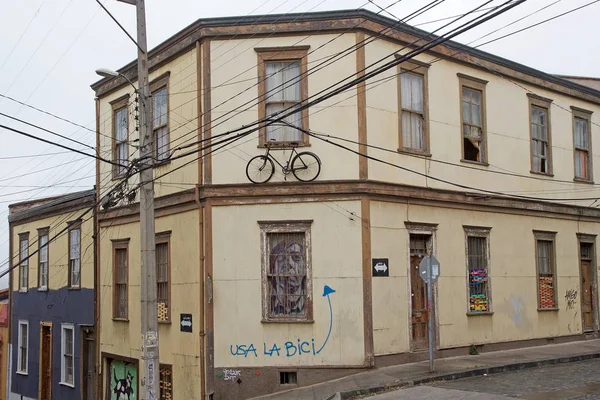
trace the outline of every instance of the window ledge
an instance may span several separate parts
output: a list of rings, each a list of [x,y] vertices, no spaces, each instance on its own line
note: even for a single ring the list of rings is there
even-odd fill
[[[313,319],[301,320],[292,320],[278,319],[280,320],[272,319],[263,319],[262,318],[261,323],[271,324],[269,323],[282,324],[280,323],[302,324],[313,324],[314,320]]]
[[[579,183],[590,184],[594,184],[594,181],[588,179],[575,177],[573,180],[574,182]]]
[[[158,161],[153,163],[153,168],[159,168],[167,165],[171,163],[171,159],[167,159],[167,160]]]
[[[490,165],[486,162],[481,162],[469,160],[463,159],[459,160],[464,163],[470,164],[477,165],[485,167],[487,167]]]
[[[473,316],[492,315],[495,313],[492,311],[487,311],[483,312],[467,312],[466,315],[469,316]]]
[[[117,318],[113,317],[112,320],[112,321],[117,322],[127,322],[128,324],[129,320],[128,318]]]
[[[432,154],[428,152],[420,152],[420,151],[403,148],[399,148],[398,147],[397,152],[401,154],[413,155],[423,157],[431,158],[432,156]]]
[[[546,311],[557,311],[561,310],[557,307],[553,307],[555,308],[538,308],[537,310],[538,312],[543,311],[541,312]]]
[[[59,382],[59,385],[64,386],[71,388],[75,388],[74,384],[63,382]]]
[[[16,371],[16,374],[26,376],[28,375],[28,372],[18,371]]]
[[[48,290],[48,288],[46,287],[41,287],[36,290],[39,292],[47,292]]]
[[[81,287],[79,286],[75,286],[71,287],[68,287],[68,290],[81,290]]]
[[[163,320],[165,321],[158,320],[158,324],[169,325],[173,324],[172,323],[172,321],[170,320]]]
[[[24,288],[20,288],[19,291],[19,293],[27,293],[28,291],[28,289]]]
[[[282,143],[280,144],[271,144],[270,146],[270,150],[290,150],[294,148],[300,148],[311,147],[311,143],[299,143],[296,145],[292,145],[288,143]],[[256,148],[263,149],[267,148],[267,144],[259,144]]]
[[[532,170],[530,170],[531,175],[532,174],[545,176],[550,177],[554,177],[554,174],[550,173],[537,172]]]
[[[126,177],[126,174],[121,174],[119,175],[112,175],[111,180],[114,181],[121,180]]]

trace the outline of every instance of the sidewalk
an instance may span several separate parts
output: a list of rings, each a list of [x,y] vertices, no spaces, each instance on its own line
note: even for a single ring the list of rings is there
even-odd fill
[[[263,400],[321,400],[346,399],[354,395],[372,393],[389,388],[416,385],[438,380],[450,380],[473,376],[535,367],[541,365],[572,362],[595,358],[600,358],[600,339],[533,347],[520,349],[485,353],[474,356],[463,356],[436,360],[436,373],[430,374],[428,361],[385,367],[318,384],[256,398]]]

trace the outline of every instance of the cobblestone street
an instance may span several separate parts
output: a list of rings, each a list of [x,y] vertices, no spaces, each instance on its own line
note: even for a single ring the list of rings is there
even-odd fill
[[[596,359],[574,363],[546,366],[519,371],[502,373],[458,380],[449,382],[441,382],[426,386],[409,388],[372,397],[377,400],[433,399],[440,400],[450,399],[479,400],[498,400],[514,398],[533,400],[600,400],[600,360]]]

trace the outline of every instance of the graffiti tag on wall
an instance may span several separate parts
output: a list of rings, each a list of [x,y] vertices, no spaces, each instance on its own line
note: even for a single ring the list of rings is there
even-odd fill
[[[569,310],[574,309],[574,308],[577,303],[577,297],[578,293],[577,290],[571,289],[567,290],[566,289],[565,298],[565,299],[567,303],[567,309]]]
[[[315,339],[305,340],[299,338],[295,341],[288,341],[277,343],[272,343],[263,342],[260,348],[253,343],[245,344],[231,344],[229,350],[231,355],[247,358],[248,356],[258,358],[259,356],[276,357],[282,356],[289,357],[307,355],[318,355],[325,347],[331,335],[333,318],[332,313],[332,308],[330,295],[336,291],[325,284],[324,289],[323,297],[327,297],[330,311],[330,321],[328,333],[321,347],[315,343]]]

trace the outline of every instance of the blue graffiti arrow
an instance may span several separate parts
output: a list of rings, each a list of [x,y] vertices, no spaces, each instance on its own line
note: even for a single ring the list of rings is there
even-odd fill
[[[322,346],[321,347],[315,354],[319,354],[323,349],[327,343],[329,339],[332,329],[332,323],[333,319],[332,314],[332,307],[330,298],[330,294],[335,293],[336,291],[327,285],[326,286],[325,284],[324,289],[323,297],[327,297],[328,303],[329,303],[330,315],[330,322],[329,331],[325,340]]]

